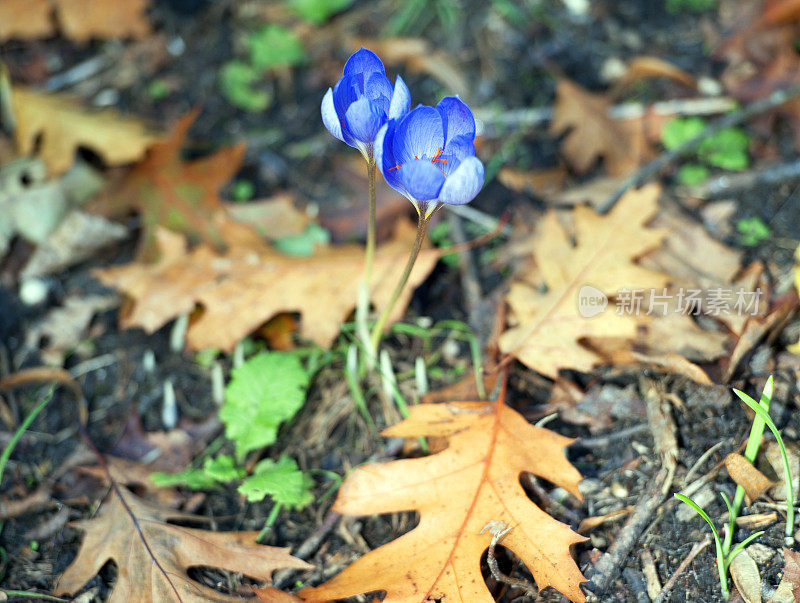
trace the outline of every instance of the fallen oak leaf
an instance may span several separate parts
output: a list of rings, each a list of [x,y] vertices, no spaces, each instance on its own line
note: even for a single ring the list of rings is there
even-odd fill
[[[637,120],[628,122],[616,121],[610,118],[608,114],[612,101],[604,96],[588,92],[570,80],[563,79],[558,82],[553,118],[549,129],[556,135],[567,133],[561,143],[561,150],[571,167],[580,174],[586,173],[600,157],[604,159],[606,170],[611,176],[619,176],[632,172],[646,155],[647,147],[646,137]]]
[[[231,351],[238,341],[281,312],[298,312],[302,315],[301,334],[324,347],[330,346],[354,306],[364,269],[364,249],[357,245],[323,248],[309,258],[282,255],[262,243],[233,246],[222,256],[203,244],[188,252],[184,238],[161,228],[156,234],[162,258],[154,265],[139,263],[97,270],[94,274],[106,285],[115,287],[133,299],[134,303],[130,313],[121,317],[122,328],[138,326],[152,333],[174,317],[193,311],[198,304],[204,309],[199,318],[190,324],[187,336],[188,346],[192,349],[216,348]],[[400,276],[416,231],[408,223],[399,223],[394,239],[378,248],[374,261],[371,297],[377,307],[385,307]],[[406,287],[389,319],[390,324],[400,318],[415,288],[424,281],[442,254],[438,249],[425,249],[420,253]]]
[[[152,601],[215,602],[238,601],[240,597],[221,593],[190,578],[186,570],[194,566],[210,566],[241,573],[262,581],[270,580],[272,572],[278,568],[311,569],[311,565],[288,554],[288,549],[256,545],[257,532],[213,532],[174,525],[166,522],[174,519],[197,520],[197,517],[154,506],[140,499],[124,488],[116,487],[112,491],[94,519],[71,522],[71,526],[85,532],[82,544],[75,559],[60,577],[55,591],[57,595],[73,594],[94,577],[108,560],[114,560],[118,568],[118,575],[109,598],[109,603],[128,601]]]
[[[155,234],[158,227],[165,227],[184,234],[194,242],[206,242],[221,251],[235,237],[256,242],[258,235],[250,227],[235,221],[230,217],[217,191],[238,171],[245,149],[244,145],[223,148],[211,155],[191,161],[184,161],[181,154],[189,129],[199,113],[196,108],[184,116],[177,122],[169,136],[152,144],[146,157],[132,169],[117,186],[89,204],[87,209],[98,213],[116,215],[135,211],[141,214],[142,232],[137,256],[146,261],[153,261],[159,257]]]
[[[527,496],[520,482],[521,472],[530,472],[558,485],[579,498],[578,483],[582,478],[563,453],[572,440],[531,424],[504,403],[505,387],[495,401],[470,401],[412,406],[409,418],[383,432],[382,436],[411,438],[422,436],[446,438],[450,445],[443,451],[424,458],[371,464],[358,468],[345,480],[333,509],[345,515],[364,515],[415,510],[421,515],[419,525],[408,533],[364,556],[331,580],[319,586],[304,589],[297,594],[307,601],[325,601],[382,589],[388,593],[383,603],[445,601],[493,602],[479,569],[481,558],[491,539],[480,531],[491,521],[501,521],[513,528],[502,542],[527,565],[540,589],[552,586],[575,602],[586,600],[578,585],[585,580],[570,554],[570,546],[585,539],[542,511]]]
[[[154,134],[137,119],[122,116],[113,110],[89,111],[68,95],[44,93],[20,86],[13,86],[10,105],[16,122],[14,134],[18,153],[22,155],[33,154],[41,137],[39,155],[46,165],[51,176],[58,175],[66,171],[73,165],[75,154],[79,147],[85,147],[93,151],[109,165],[119,165],[133,162],[142,158],[146,150],[155,140]]]
[[[558,221],[556,212],[551,210],[539,222],[533,236],[533,254],[548,291],[540,294],[531,283],[520,281],[513,283],[506,299],[516,324],[499,337],[500,352],[512,355],[527,366],[551,378],[556,378],[560,369],[569,368],[588,372],[602,360],[601,356],[579,343],[584,338],[614,338],[633,339],[639,327],[647,323],[650,317],[619,314],[609,309],[596,316],[583,316],[577,304],[581,288],[588,287],[599,295],[611,296],[624,289],[664,288],[669,280],[668,275],[641,267],[633,262],[636,258],[657,247],[666,235],[666,231],[644,227],[654,215],[660,188],[654,184],[624,195],[607,216],[600,216],[587,207],[580,206],[573,209],[576,245]]]

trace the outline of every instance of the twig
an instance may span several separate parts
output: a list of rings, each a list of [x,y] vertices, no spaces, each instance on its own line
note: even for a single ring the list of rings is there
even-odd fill
[[[629,592],[634,596],[636,603],[650,603],[650,599],[646,591],[646,583],[643,574],[639,571],[631,567],[627,567],[622,571],[622,575],[629,588]]]
[[[761,185],[774,185],[792,179],[800,177],[800,160],[792,161],[739,173],[728,174],[711,179],[697,186],[688,189],[688,194],[692,197],[707,199],[729,194],[733,191],[752,188]]]
[[[711,535],[707,533],[702,540],[694,545],[688,554],[664,585],[663,589],[653,603],[664,603],[667,599],[679,576],[684,573],[695,557],[711,543]]]
[[[329,511],[321,524],[309,537],[305,539],[293,554],[296,557],[305,560],[313,554],[319,547],[322,542],[338,523],[342,515],[333,511]],[[282,590],[287,587],[296,571],[291,569],[286,569],[276,572],[273,581],[273,586],[278,589]]]
[[[604,214],[611,210],[617,201],[631,188],[640,186],[665,167],[681,157],[694,151],[702,142],[724,129],[741,124],[756,115],[770,110],[800,95],[800,84],[784,89],[775,91],[766,97],[736,111],[722,117],[708,126],[697,136],[674,149],[662,154],[654,160],[645,165],[625,180],[608,198],[603,204],[598,207],[598,212]]]
[[[495,555],[495,547],[513,528],[513,526],[509,526],[502,521],[489,521],[481,530],[479,535],[488,530],[492,537],[487,552],[487,561],[491,574],[499,583],[503,583],[515,588],[521,589],[533,596],[538,592],[537,586],[526,580],[513,578],[502,573],[499,569]]]
[[[650,425],[644,423],[616,431],[610,434],[589,438],[578,438],[571,446],[580,446],[588,448],[603,447],[610,445],[621,439],[626,439],[633,435],[648,431]]]
[[[638,541],[642,531],[649,522],[651,517],[665,497],[664,487],[668,480],[668,471],[662,470],[658,478],[650,486],[637,503],[635,510],[617,536],[614,542],[595,565],[592,571],[586,573],[591,582],[589,587],[594,594],[598,596],[605,592],[613,578],[617,576],[634,546]]]

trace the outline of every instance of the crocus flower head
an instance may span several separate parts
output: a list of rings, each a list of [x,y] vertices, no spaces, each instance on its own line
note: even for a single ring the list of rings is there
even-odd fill
[[[375,160],[387,183],[409,199],[422,217],[428,217],[442,204],[458,205],[468,203],[479,193],[484,181],[484,166],[475,155],[475,120],[469,107],[457,96],[442,98],[436,107],[420,105],[400,119],[390,119],[378,134],[375,143]]]
[[[389,118],[399,118],[408,113],[410,106],[410,92],[401,77],[397,76],[394,87],[385,74],[384,65],[376,54],[362,47],[350,56],[343,69],[343,76],[338,80],[333,89],[329,88],[322,101],[321,112],[324,125],[335,137],[360,150],[367,160],[372,159],[374,140],[381,127]]]

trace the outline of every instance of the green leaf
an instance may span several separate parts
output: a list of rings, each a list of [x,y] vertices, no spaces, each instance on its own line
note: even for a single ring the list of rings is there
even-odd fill
[[[748,167],[749,161],[747,152],[749,147],[749,136],[742,130],[738,128],[727,128],[718,132],[701,143],[698,149],[698,156],[710,165],[728,170],[742,170]]]
[[[305,50],[301,41],[290,31],[278,25],[268,25],[251,34],[245,42],[249,48],[251,63],[254,68],[262,72],[271,68],[296,65],[305,59]]]
[[[228,482],[240,479],[244,477],[246,473],[244,469],[235,466],[233,458],[228,455],[222,454],[214,458],[207,458],[204,463],[203,468],[203,472],[210,478],[219,482]]]
[[[770,237],[771,233],[769,226],[758,217],[744,218],[737,222],[737,230],[740,234],[739,239],[740,244],[747,246],[755,246]]]
[[[203,469],[195,469],[189,468],[174,474],[170,474],[163,472],[155,472],[150,475],[151,482],[158,487],[184,486],[194,490],[206,490],[215,488],[218,485],[216,480],[208,475]]]
[[[680,183],[686,186],[695,186],[705,181],[709,176],[709,170],[705,166],[690,163],[682,166],[679,170],[677,176]]]
[[[672,150],[691,140],[701,134],[706,127],[706,121],[699,117],[690,117],[686,118],[676,118],[667,123],[662,130],[662,143],[667,150]]]
[[[312,483],[311,479],[299,469],[295,461],[287,456],[281,456],[277,463],[268,458],[257,464],[252,475],[245,479],[238,489],[239,493],[246,495],[249,502],[262,501],[268,494],[275,503],[299,509],[303,508],[313,500],[313,496],[309,490]]]
[[[316,223],[310,223],[302,233],[288,236],[278,239],[273,242],[274,247],[279,251],[287,255],[303,257],[309,257],[313,254],[317,245],[330,243],[330,232],[325,229]]]
[[[237,458],[241,459],[249,451],[271,445],[275,441],[280,424],[294,416],[304,403],[309,378],[300,361],[295,355],[277,352],[261,352],[232,371],[232,379],[226,388],[226,399],[218,414],[226,427],[225,436],[235,443]]]
[[[253,89],[253,85],[261,79],[261,74],[252,66],[241,61],[231,61],[222,66],[220,73],[220,87],[223,94],[234,106],[249,112],[259,112],[264,110],[272,103],[272,95],[265,91]]]
[[[355,0],[289,0],[288,3],[293,11],[305,20],[317,25],[325,23],[332,15],[345,9],[352,4]]]

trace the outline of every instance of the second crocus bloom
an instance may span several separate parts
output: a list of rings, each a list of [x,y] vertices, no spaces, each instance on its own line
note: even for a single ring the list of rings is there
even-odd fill
[[[369,162],[373,157],[373,148],[376,135],[388,119],[397,119],[408,113],[410,106],[410,92],[399,75],[394,86],[385,75],[384,65],[376,54],[362,47],[349,58],[344,67],[342,76],[332,89],[329,88],[322,101],[321,112],[324,125],[335,137],[360,150],[362,154]]]
[[[442,204],[458,205],[468,203],[479,193],[484,181],[484,166],[475,156],[475,120],[469,107],[457,96],[443,98],[436,107],[420,105],[400,119],[391,118],[382,128],[375,139],[375,161],[387,183],[410,200],[422,217],[428,217]]]

